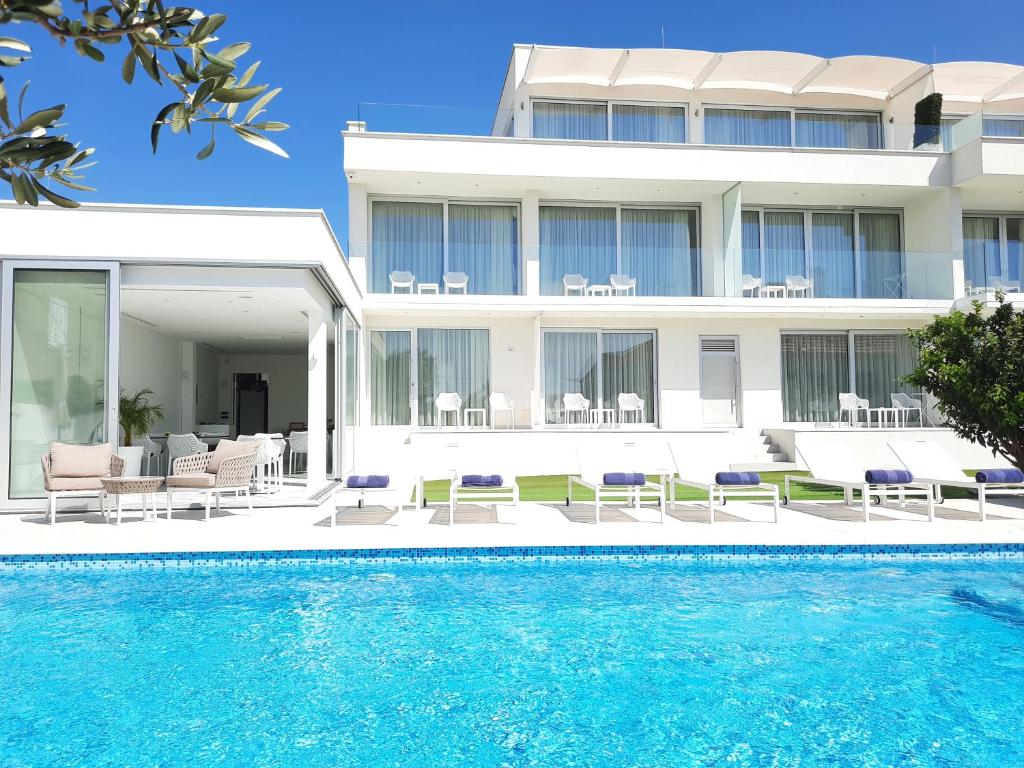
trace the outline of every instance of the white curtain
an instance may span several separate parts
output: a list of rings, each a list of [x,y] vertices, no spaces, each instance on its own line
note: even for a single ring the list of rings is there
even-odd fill
[[[790,112],[786,111],[770,110],[706,108],[704,112],[704,139],[706,144],[774,146],[791,146]]]
[[[765,283],[775,285],[783,285],[787,276],[806,276],[806,266],[804,218],[802,212],[764,211],[765,233]]]
[[[813,292],[815,297],[855,297],[854,222],[853,213],[813,213],[812,218],[812,246],[811,275],[814,285]]]
[[[563,275],[580,273],[592,283],[607,284],[610,275],[616,272],[616,213],[615,208],[544,206],[540,208],[540,252],[541,294],[546,295],[563,295]]]
[[[1013,137],[1017,138],[1024,137],[1024,118],[997,118],[985,117],[983,120],[983,135],[987,137]]]
[[[876,115],[862,115],[826,113],[796,112],[796,145],[803,147],[874,149],[881,148],[880,116]]]
[[[411,333],[407,331],[370,331],[370,362],[371,420],[374,425],[411,425],[410,391],[411,383]]]
[[[519,293],[518,210],[515,206],[450,204],[448,232],[449,241],[447,271],[467,273],[469,277],[468,292],[476,294],[493,294],[514,295]]]
[[[699,294],[699,265],[698,250],[691,245],[696,241],[696,225],[694,212],[679,210],[622,208],[621,213],[621,272],[636,279],[636,294],[647,296],[693,296]]]
[[[538,102],[533,103],[533,138],[585,140],[608,140],[607,112],[607,105],[603,103],[571,102]]]
[[[838,421],[838,393],[849,391],[849,363],[848,338],[846,334],[809,334],[783,334],[781,338],[782,360],[781,366],[784,421],[797,422]]]
[[[592,407],[598,407],[600,366],[598,356],[598,333],[593,331],[546,331],[543,336],[543,368],[545,423],[554,424],[563,422],[563,395],[569,393],[582,393],[591,403]]]
[[[910,339],[904,334],[880,334],[854,333],[854,353],[855,391],[859,397],[867,399],[872,407],[891,407],[891,393],[902,393],[915,394],[915,389],[899,381],[901,377],[909,374],[915,369],[918,359],[918,351]]]
[[[900,217],[896,214],[872,213],[860,213],[858,223],[861,290],[860,295],[864,298],[903,298],[905,289],[903,277],[900,232]]]
[[[649,332],[615,332],[601,333],[602,377],[603,407],[617,408],[618,395],[624,393],[635,393],[645,402],[644,418],[647,423],[655,422],[655,412],[656,399],[654,381],[654,334]]]
[[[617,141],[657,142],[666,143],[686,143],[686,110],[682,107],[643,105],[626,105],[614,104],[612,108],[612,138]]]
[[[419,422],[421,426],[436,426],[435,399],[441,392],[455,392],[461,396],[464,408],[487,408],[490,391],[490,363],[489,332],[484,329],[418,329],[417,334],[417,371]]]
[[[392,271],[407,271],[412,273],[418,282],[442,283],[443,265],[443,207],[441,203],[374,201],[372,204],[371,292],[391,292],[389,276]]]
[[[994,217],[963,217],[964,264],[966,281],[971,287],[978,288],[988,287],[990,278],[1001,276],[1000,256],[999,220]]]
[[[761,277],[760,211],[741,211],[742,251],[742,274],[756,277]]]

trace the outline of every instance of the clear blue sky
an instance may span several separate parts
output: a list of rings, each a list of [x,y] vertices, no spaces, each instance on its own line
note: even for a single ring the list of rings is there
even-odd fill
[[[120,55],[100,65],[57,47],[34,30],[7,25],[2,32],[29,40],[38,52],[33,62],[2,72],[13,91],[26,77],[32,80],[28,105],[39,108],[66,101],[72,137],[96,148],[99,165],[90,170],[90,183],[99,189],[78,199],[95,201],[325,208],[343,244],[347,236],[341,131],[362,102],[394,102],[469,107],[448,112],[432,112],[427,122],[407,111],[363,108],[370,128],[389,129],[440,127],[487,131],[513,42],[608,47],[658,47],[663,26],[666,46],[709,50],[782,49],[828,56],[867,54],[898,56],[924,61],[993,60],[1024,64],[1024,4],[1003,0],[909,2],[905,0],[833,2],[578,2],[523,0],[517,3],[431,1],[302,3],[261,0],[194,0],[200,9],[230,16],[220,33],[225,42],[248,40],[255,46],[243,61],[263,59],[258,81],[284,87],[267,117],[291,123],[292,130],[274,135],[292,156],[282,160],[224,134],[213,157],[200,163],[193,156],[207,142],[205,132],[191,137],[164,135],[158,155],[150,154],[148,127],[159,107],[172,100],[140,72],[131,89],[120,81]]]

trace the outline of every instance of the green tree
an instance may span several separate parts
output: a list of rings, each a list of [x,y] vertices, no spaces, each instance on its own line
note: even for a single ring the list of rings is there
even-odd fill
[[[252,47],[246,42],[223,44],[215,34],[228,18],[222,14],[205,15],[194,8],[166,7],[161,0],[113,0],[91,7],[88,0],[70,0],[77,8],[75,14],[66,15],[59,0],[0,0],[0,27],[18,22],[38,25],[63,47],[69,42],[79,55],[101,63],[110,51],[119,50],[124,56],[120,74],[127,84],[134,82],[137,66],[151,79],[175,92],[174,99],[159,110],[152,124],[150,138],[155,153],[162,128],[169,126],[173,133],[190,132],[200,123],[209,126],[210,140],[196,155],[201,161],[213,153],[219,126],[258,147],[286,158],[287,154],[264,134],[287,129],[287,124],[263,119],[266,106],[282,89],[251,84],[261,62],[253,63],[237,76],[236,64]],[[38,205],[40,196],[62,207],[77,207],[76,202],[53,191],[54,182],[74,190],[93,191],[81,183],[93,149],[82,149],[63,133],[64,103],[25,114],[26,81],[20,89],[16,105],[12,105],[4,79],[0,76],[0,181],[8,183],[18,204]],[[31,47],[17,38],[0,36],[0,68],[16,67],[29,59]],[[245,111],[239,118],[239,107],[244,104]]]
[[[947,316],[938,317],[925,327],[909,333],[921,351],[917,369],[903,380],[926,391],[936,398],[949,426],[961,437],[975,441],[1006,458],[1017,467],[1024,469],[1024,312],[1016,310],[998,293],[999,306],[991,312],[975,301],[971,312],[956,311]]]

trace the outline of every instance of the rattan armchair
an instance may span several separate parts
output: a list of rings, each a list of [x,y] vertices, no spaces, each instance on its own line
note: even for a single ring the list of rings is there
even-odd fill
[[[44,488],[47,496],[49,524],[54,525],[58,498],[66,497],[97,497],[102,501],[105,493],[100,479],[103,475],[97,474],[86,476],[77,471],[67,475],[55,475],[52,471],[51,451],[59,449],[75,449],[81,446],[68,446],[58,443],[52,443],[50,451],[41,456],[42,473]],[[110,451],[108,476],[119,477],[123,475],[125,468],[125,460],[112,452],[112,447],[107,446]]]
[[[178,491],[205,492],[205,510],[204,519],[209,521],[211,501],[215,496],[217,509],[219,513],[221,495],[231,493],[237,496],[244,494],[250,513],[252,509],[250,485],[256,461],[256,453],[255,448],[244,454],[222,459],[214,472],[209,471],[210,464],[216,457],[216,453],[204,453],[178,458],[173,463],[173,472],[167,479],[166,487],[167,499],[167,517],[171,520],[173,507],[173,492]]]

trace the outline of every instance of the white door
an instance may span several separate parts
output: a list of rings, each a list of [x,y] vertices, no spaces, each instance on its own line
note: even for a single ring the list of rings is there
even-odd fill
[[[739,367],[735,337],[700,337],[700,387],[703,419],[704,425],[739,426]]]

